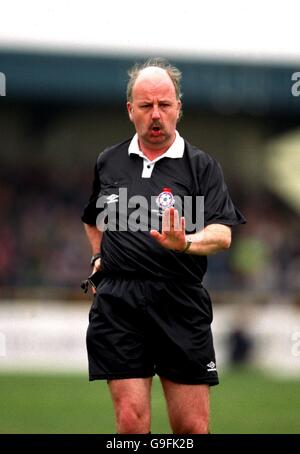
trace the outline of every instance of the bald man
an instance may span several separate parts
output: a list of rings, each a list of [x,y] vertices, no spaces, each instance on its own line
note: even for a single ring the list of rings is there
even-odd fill
[[[82,215],[86,233],[92,248],[91,266],[101,275],[90,310],[87,337],[90,380],[107,379],[114,406],[117,432],[121,434],[148,433],[151,429],[151,385],[154,374],[159,376],[165,395],[172,432],[179,434],[209,434],[209,388],[219,383],[211,330],[212,306],[210,298],[202,283],[207,266],[207,256],[230,247],[231,239],[231,226],[245,222],[243,217],[233,204],[224,181],[220,166],[212,157],[185,141],[176,129],[181,113],[180,71],[162,59],[152,59],[141,65],[136,65],[130,70],[127,91],[127,111],[137,133],[131,139],[108,148],[99,155],[95,168],[92,193]],[[193,200],[192,207],[196,212],[203,199],[202,222],[187,229],[187,208],[184,202],[188,196]]]

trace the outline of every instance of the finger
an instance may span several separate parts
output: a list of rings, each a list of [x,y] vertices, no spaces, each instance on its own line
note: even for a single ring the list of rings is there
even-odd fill
[[[163,239],[165,237],[156,230],[150,230],[150,235],[155,239],[158,241],[162,241]]]
[[[181,217],[181,229],[185,234],[186,224],[185,217]]]
[[[170,229],[169,229],[171,233],[173,233],[175,229],[174,230],[175,224],[175,212],[178,211],[173,208],[175,207],[171,207],[167,210],[169,211],[169,215]]]
[[[174,226],[175,228],[175,212],[178,211],[173,208],[175,207],[171,207],[170,210],[170,229],[173,233],[175,229]]]
[[[179,221],[179,215],[178,210],[175,209],[174,212],[174,231],[181,231],[181,223]]]
[[[165,232],[169,232],[171,227],[171,216],[170,209],[166,209],[163,213],[162,224],[162,231]]]

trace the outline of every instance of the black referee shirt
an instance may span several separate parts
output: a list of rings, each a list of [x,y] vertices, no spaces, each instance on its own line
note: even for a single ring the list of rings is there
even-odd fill
[[[85,224],[98,225],[99,218],[105,213],[116,214],[116,222],[109,225],[103,236],[101,246],[103,269],[110,274],[139,276],[147,278],[170,279],[189,281],[201,281],[207,269],[207,257],[203,256],[180,253],[162,248],[150,235],[151,224],[156,217],[160,222],[164,202],[176,201],[173,208],[177,208],[176,200],[185,201],[184,197],[191,196],[194,220],[195,221],[194,211],[201,200],[196,196],[204,196],[204,226],[216,223],[232,226],[246,222],[232,202],[219,165],[212,157],[185,141],[184,152],[181,158],[172,158],[164,157],[156,162],[150,178],[142,178],[143,166],[143,158],[137,155],[127,153],[132,138],[124,142],[105,149],[98,157],[95,169],[92,193],[81,218]],[[126,222],[131,217],[136,220],[135,212],[145,215],[147,209],[147,225],[142,221],[139,230],[126,229]],[[127,197],[131,200],[131,205],[124,210],[124,204],[119,204],[121,188],[124,194],[124,187],[127,192]],[[138,199],[130,199],[134,196],[143,196],[147,202],[146,206],[135,205]],[[185,215],[184,202],[182,214]],[[100,202],[101,208],[95,206]]]

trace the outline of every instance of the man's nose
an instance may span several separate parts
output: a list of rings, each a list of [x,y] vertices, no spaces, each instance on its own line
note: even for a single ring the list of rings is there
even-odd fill
[[[155,120],[159,119],[160,118],[160,114],[158,106],[154,106],[152,112],[152,119]]]

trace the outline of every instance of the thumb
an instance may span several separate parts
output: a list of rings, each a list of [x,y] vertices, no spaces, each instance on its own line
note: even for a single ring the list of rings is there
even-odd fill
[[[150,235],[155,239],[159,241],[162,237],[162,235],[156,230],[150,230]]]

